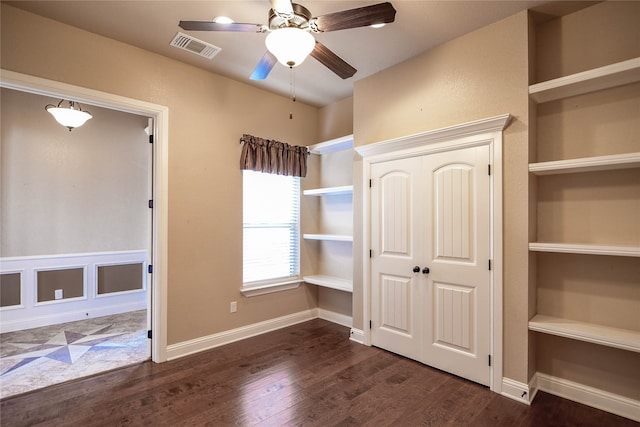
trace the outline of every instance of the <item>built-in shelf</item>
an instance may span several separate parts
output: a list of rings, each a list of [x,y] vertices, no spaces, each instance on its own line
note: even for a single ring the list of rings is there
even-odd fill
[[[353,134],[319,143],[318,143],[308,147],[312,154],[320,154],[320,155],[343,150],[348,149],[353,147]]]
[[[605,326],[590,323],[543,315],[535,315],[529,322],[529,329],[535,331],[602,345],[636,352],[640,352],[640,332],[636,331]]]
[[[621,169],[636,168],[640,167],[640,152],[633,153],[593,157],[534,163],[529,164],[529,171],[537,175],[544,175],[574,173]]]
[[[323,188],[304,190],[303,193],[306,196],[326,196],[335,195],[352,194],[353,190],[353,185],[347,185],[349,186],[344,186]]]
[[[539,83],[529,86],[529,90],[530,98],[539,103],[546,102],[619,86],[640,81],[640,58],[634,58],[628,60],[570,75]]]
[[[615,256],[640,257],[640,247],[622,246],[611,246],[584,244],[547,243],[539,242],[529,243],[529,250],[532,251],[542,252],[565,253],[582,254]]]
[[[347,235],[322,234],[303,234],[303,238],[309,240],[314,240],[335,241],[352,242],[354,237]]]
[[[353,288],[353,285],[351,280],[339,278],[338,277],[322,275],[313,275],[309,276],[304,276],[303,280],[307,283],[329,288],[335,289],[347,292],[352,292]]]

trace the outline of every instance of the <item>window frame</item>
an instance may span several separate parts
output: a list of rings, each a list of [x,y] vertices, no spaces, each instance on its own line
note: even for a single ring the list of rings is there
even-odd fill
[[[244,194],[246,182],[245,177],[245,172],[270,175],[262,172],[247,170],[243,170],[242,182],[243,194],[243,246],[242,248],[243,272],[241,293],[247,297],[298,288],[302,281],[300,256],[301,242],[302,237],[301,232],[301,177],[289,176],[287,177],[293,180],[297,180],[296,188],[297,206],[297,214],[294,233],[296,237],[294,242],[295,246],[295,275],[276,277],[245,282],[244,272],[245,264],[245,251],[244,236],[245,226],[244,217],[245,213]],[[289,241],[290,245],[293,242]]]

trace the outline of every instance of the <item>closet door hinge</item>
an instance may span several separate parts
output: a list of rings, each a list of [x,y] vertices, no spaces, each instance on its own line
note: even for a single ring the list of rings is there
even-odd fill
[[[148,339],[152,339],[152,330],[149,330],[148,329],[147,334]]]
[[[488,355],[488,366],[491,366],[491,355]]]
[[[488,261],[488,270],[491,271],[492,269],[492,263],[490,258]]]
[[[153,200],[149,200],[148,203],[148,207],[152,209],[153,207]]]
[[[149,135],[149,143],[153,144],[154,142],[154,135]]]
[[[150,263],[148,266],[148,274],[152,274],[153,272],[153,267]]]
[[[488,175],[491,175],[491,166],[489,163],[488,168]]]
[[[369,255],[371,259],[372,257],[372,251],[370,248]]]
[[[369,324],[369,328],[372,329],[372,322],[370,319]]]
[[[369,188],[372,188],[372,179],[369,179]]]

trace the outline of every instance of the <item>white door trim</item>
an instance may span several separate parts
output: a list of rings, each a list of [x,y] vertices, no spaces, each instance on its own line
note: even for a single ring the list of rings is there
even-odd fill
[[[491,339],[492,369],[490,389],[496,392],[501,393],[503,365],[502,355],[503,345],[503,317],[502,312],[503,290],[503,243],[502,190],[503,185],[502,156],[502,133],[510,121],[511,115],[506,114],[494,117],[394,139],[353,148],[363,159],[361,188],[362,192],[362,208],[363,264],[362,268],[363,325],[368,325],[371,318],[371,287],[369,250],[371,246],[370,236],[371,224],[370,192],[366,190],[369,186],[371,164],[386,161],[482,145],[489,145],[491,158],[490,216],[492,225],[491,242],[492,273],[491,280]],[[365,326],[363,343],[371,346],[371,331]]]
[[[152,345],[152,361],[157,362],[167,361],[167,326],[168,232],[168,107],[143,101],[64,83],[2,69],[0,69],[0,87],[47,96],[62,98],[70,98],[83,103],[130,113],[152,117],[155,123],[153,159],[155,164],[153,176],[154,186],[154,220],[152,225],[154,234],[153,253],[153,271],[150,282],[153,294],[152,315],[153,334]]]

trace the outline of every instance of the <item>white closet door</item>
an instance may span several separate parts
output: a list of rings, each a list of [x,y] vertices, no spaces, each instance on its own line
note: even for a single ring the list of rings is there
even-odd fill
[[[372,313],[372,344],[414,359],[420,359],[420,338],[422,334],[421,303],[424,299],[424,292],[419,286],[420,272],[413,272],[414,267],[419,266],[421,254],[424,250],[418,236],[424,235],[424,223],[419,222],[415,216],[416,211],[422,209],[421,204],[424,197],[419,193],[425,184],[419,181],[425,176],[420,172],[421,159],[415,158],[386,162],[372,165],[373,186],[371,190],[372,250],[373,257],[371,277]]]
[[[483,146],[425,156],[426,185],[429,186],[427,208],[422,214],[427,225],[427,234],[423,237],[429,244],[424,258],[430,271],[425,277],[426,295],[424,337],[422,344],[422,362],[485,385],[489,385],[491,371],[488,361],[490,351],[491,323],[490,314],[491,278],[489,269],[490,247],[490,185],[488,171],[489,147]]]
[[[486,385],[490,382],[489,352],[490,346],[490,273],[488,266],[490,251],[490,197],[488,172],[489,146],[482,146],[374,164],[370,168],[373,185],[371,191],[371,231],[372,249],[371,272],[372,344]]]

